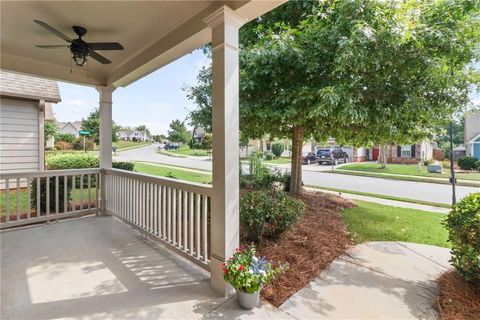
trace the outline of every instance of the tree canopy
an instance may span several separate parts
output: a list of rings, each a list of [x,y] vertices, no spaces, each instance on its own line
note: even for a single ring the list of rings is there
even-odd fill
[[[326,0],[321,2],[291,1],[243,27],[240,35],[242,49],[240,57],[240,130],[253,139],[268,133],[275,137],[287,137],[292,139],[292,192],[301,193],[301,149],[304,140],[313,137],[318,140],[324,140],[333,135],[337,142],[358,145],[409,143],[432,136],[439,125],[443,125],[468,104],[468,94],[479,84],[479,74],[472,67],[472,62],[479,59],[480,27],[479,0],[445,0],[441,1],[421,0],[401,1],[358,0],[344,1]],[[211,114],[210,87],[210,68],[204,68],[198,76],[199,84],[189,91],[202,115]],[[202,105],[197,101],[201,93]]]
[[[82,119],[81,125],[81,129],[90,131],[90,137],[94,139],[96,143],[99,143],[100,131],[100,120],[99,109],[95,108],[88,116],[87,118]],[[118,132],[121,128],[112,121],[112,141],[118,141]]]
[[[173,142],[182,143],[187,143],[191,138],[190,134],[187,130],[185,123],[177,119],[172,121],[169,126],[171,130],[168,130],[168,139]]]

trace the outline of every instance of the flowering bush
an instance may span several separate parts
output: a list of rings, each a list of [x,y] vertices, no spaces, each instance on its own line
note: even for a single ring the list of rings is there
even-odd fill
[[[228,259],[223,265],[224,280],[238,290],[248,293],[254,293],[260,291],[263,285],[273,280],[275,276],[283,272],[288,268],[288,264],[284,264],[276,266],[262,257],[257,257],[255,247],[252,245],[247,247],[245,246],[240,247],[233,256]]]

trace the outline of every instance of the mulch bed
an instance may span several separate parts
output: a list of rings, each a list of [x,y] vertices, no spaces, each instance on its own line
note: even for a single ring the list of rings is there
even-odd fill
[[[270,259],[280,263],[289,262],[289,269],[272,283],[264,288],[261,293],[262,298],[277,307],[319,275],[321,271],[327,268],[329,264],[354,244],[350,236],[340,214],[343,209],[354,207],[353,203],[345,199],[328,194],[308,192],[298,197],[306,204],[305,215],[288,231],[275,241],[265,241],[257,246],[258,253]]]
[[[475,285],[465,282],[454,269],[443,274],[438,281],[440,291],[440,295],[438,301],[438,306],[439,312],[444,320],[467,320],[480,319],[480,284]]]

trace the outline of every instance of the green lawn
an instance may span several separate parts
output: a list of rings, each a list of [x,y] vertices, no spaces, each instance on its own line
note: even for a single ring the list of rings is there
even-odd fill
[[[380,164],[370,163],[353,163],[351,164],[347,164],[340,167],[339,166],[339,170],[356,171],[374,173],[397,174],[414,176],[443,178],[448,179],[449,177],[449,172],[447,168],[444,168],[444,172],[442,174],[430,173],[428,172],[426,167],[422,166],[420,171],[418,165],[396,164],[387,164],[386,168],[380,168]],[[480,172],[473,172],[471,173],[457,173],[456,175],[458,180],[469,180],[480,181]]]
[[[265,160],[262,162],[269,164],[287,164],[291,162],[290,158],[288,157],[279,157],[279,158],[271,160]]]
[[[20,212],[28,212],[28,196],[27,191],[23,189],[20,192]],[[16,190],[10,190],[9,197],[9,210],[10,214],[15,214],[17,206],[16,194]],[[5,215],[6,211],[6,195],[3,191],[0,195],[0,216]],[[74,195],[77,206],[79,203],[80,196],[81,194],[81,190],[76,187]],[[83,191],[83,201],[88,201],[88,190],[86,187]],[[96,189],[92,187],[91,192],[91,198],[93,202],[96,197]],[[34,210],[36,209],[36,204],[31,206],[31,209]],[[89,202],[85,202],[85,204]]]
[[[142,173],[159,176],[166,177],[175,178],[181,180],[192,182],[203,183],[210,183],[212,180],[212,176],[207,173],[201,173],[197,171],[192,171],[179,168],[174,168],[166,166],[152,165],[136,162],[135,165],[135,171]]]
[[[150,144],[147,142],[139,142],[129,141],[119,140],[115,142],[113,142],[113,147],[116,147],[118,151],[119,150],[127,148],[132,148],[144,146]]]
[[[342,212],[343,219],[349,230],[354,240],[359,243],[370,241],[401,241],[434,245],[444,247],[449,247],[447,240],[448,234],[442,223],[445,215],[438,213],[427,212],[412,209],[393,207],[367,202],[359,201],[355,201],[358,207],[346,209]]]
[[[179,149],[175,150],[165,150],[163,149],[159,151],[160,153],[168,155],[181,157],[190,156],[208,156],[208,154],[207,150],[201,149],[190,149],[188,145],[181,145]]]

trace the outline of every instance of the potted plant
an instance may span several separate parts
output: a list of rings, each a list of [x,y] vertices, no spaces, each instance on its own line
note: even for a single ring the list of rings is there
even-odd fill
[[[255,248],[252,244],[251,246],[241,246],[232,257],[231,257],[222,265],[225,281],[233,286],[236,290],[239,303],[242,308],[250,310],[254,308],[258,301],[260,292],[263,286],[274,279],[275,276],[283,272],[288,268],[288,264],[284,264],[275,266],[269,261],[262,257],[257,257]]]

